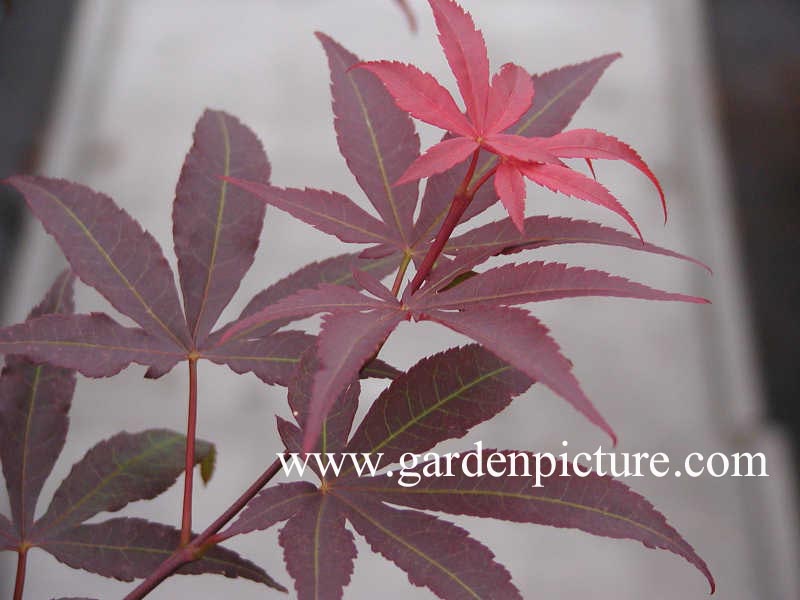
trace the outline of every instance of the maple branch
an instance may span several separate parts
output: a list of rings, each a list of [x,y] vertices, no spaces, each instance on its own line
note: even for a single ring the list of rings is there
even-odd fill
[[[192,526],[192,502],[195,455],[195,443],[197,419],[197,357],[189,357],[189,396],[187,426],[184,476],[184,489],[182,509],[181,545],[185,546],[190,542]]]
[[[27,555],[28,547],[23,547],[18,550],[18,557],[14,595],[13,596],[13,600],[22,600],[26,573]]]
[[[480,150],[479,148],[473,154],[469,168],[451,203],[447,214],[440,229],[415,275],[409,287],[408,293],[412,294],[417,291],[428,276],[454,230],[478,189],[489,178],[484,176],[470,191],[468,187],[475,172]]]
[[[248,503],[259,492],[273,479],[281,469],[282,462],[277,458],[232,505],[201,533],[187,544],[177,549],[154,571],[131,592],[123,600],[139,600],[147,595],[182,566],[200,558],[207,549],[232,536],[218,535],[219,531],[235,517]]]

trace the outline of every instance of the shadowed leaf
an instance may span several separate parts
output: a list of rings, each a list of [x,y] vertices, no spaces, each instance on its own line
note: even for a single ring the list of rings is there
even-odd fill
[[[393,380],[403,373],[394,367],[379,359],[374,359],[363,367],[360,374],[360,378],[364,379],[368,378],[387,379]]]
[[[315,341],[314,337],[299,331],[286,331],[274,333],[255,340],[238,340],[225,345],[219,350],[212,349],[203,353],[203,357],[218,364],[225,364],[238,374],[251,372],[267,384],[289,385],[301,356]]]
[[[68,414],[76,383],[74,371],[45,365],[38,365],[18,356],[8,355],[0,382],[0,455],[13,518],[20,539],[26,539],[34,520],[37,502],[42,488],[64,446],[69,424]],[[73,275],[65,271],[55,281],[43,300],[30,314],[30,318],[57,313],[67,314],[74,310],[73,293]]]
[[[512,582],[507,570],[494,560],[493,553],[461,528],[432,516],[414,511],[394,509],[363,496],[346,496],[337,493],[337,497],[346,507],[347,518],[375,551],[390,560],[407,573],[412,584],[429,588],[440,597],[450,600],[521,599],[521,595]]]
[[[295,514],[281,530],[279,540],[284,552],[284,558],[288,572],[293,577],[298,600],[340,600],[343,596],[343,589],[350,581],[357,553],[352,534],[345,527],[345,518],[338,502],[326,495],[317,495],[316,502],[308,503]]]
[[[134,434],[120,433],[96,445],[75,465],[56,491],[52,501],[45,514],[35,525],[34,536],[37,540],[50,539],[59,533],[103,511],[116,512],[132,501],[154,498],[169,488],[183,471],[184,463],[185,437],[173,431],[154,429]],[[211,451],[212,445],[198,439],[195,454],[196,464],[200,464]]]
[[[58,537],[49,540],[41,547],[60,561],[73,568],[86,570],[106,577],[127,581],[145,577],[154,571],[180,544],[180,532],[172,527],[135,518],[116,518],[98,524],[82,525],[61,533]],[[180,568],[178,574],[219,574],[231,578],[245,578],[281,591],[286,591],[284,587],[277,583],[258,566],[242,558],[236,552],[217,546],[206,551],[201,558]]]
[[[397,5],[398,5],[406,17],[410,30],[415,33],[417,32],[417,22],[416,17],[413,11],[408,4],[407,0],[396,0]]]
[[[376,77],[362,69],[349,69],[360,62],[358,58],[326,35],[316,33],[327,54],[331,75],[331,87],[334,122],[340,151],[352,173],[400,246],[408,244],[412,226],[413,214],[417,204],[418,186],[416,182],[398,186],[393,185],[419,154],[419,140],[412,120],[406,112],[399,109]]]
[[[509,405],[512,398],[526,391],[532,384],[532,380],[478,345],[451,349],[422,360],[398,378],[374,402],[354,434],[347,448],[348,452],[383,453],[382,465],[394,464],[406,452],[421,454],[447,439],[462,437],[474,426],[493,417]]]
[[[470,463],[470,472],[480,471],[486,474],[478,477],[467,477],[462,460],[453,462],[452,477],[422,477],[418,486],[406,488],[395,485],[386,478],[364,479],[357,483],[360,489],[390,503],[426,510],[561,527],[576,528],[598,536],[638,540],[648,547],[668,550],[686,559],[706,576],[713,591],[714,581],[705,563],[682,537],[648,501],[619,481],[592,473],[586,476],[577,476],[572,465],[566,465],[568,476],[561,476],[564,465],[554,463],[545,456],[539,465],[530,453],[502,451],[489,463],[496,451],[487,449]],[[493,477],[490,472],[510,469],[513,460],[518,476]],[[427,465],[423,464],[414,470],[421,474]],[[526,455],[528,465],[518,456]],[[543,475],[537,481],[536,470]]]
[[[188,348],[189,336],[171,270],[159,246],[151,234],[143,230],[139,224],[108,197],[84,186],[60,180],[28,176],[14,176],[7,181],[23,194],[31,210],[58,243],[76,275],[103,295],[116,309],[130,317],[151,334],[169,341],[177,348]]]
[[[318,488],[307,482],[294,482],[287,484],[280,484],[264,489],[250,501],[230,527],[223,532],[223,537],[228,537],[268,528],[291,517],[302,507],[311,502],[318,496]]]
[[[201,344],[238,288],[241,280],[252,264],[259,241],[265,210],[263,202],[221,180],[217,176],[236,177],[262,183],[269,182],[270,167],[259,139],[235,118],[223,112],[206,110],[196,125],[193,145],[186,158],[177,187],[173,207],[174,241],[189,330],[196,344]]]
[[[185,353],[167,340],[149,335],[141,329],[125,328],[103,313],[93,313],[88,315],[48,315],[16,325],[0,329],[0,353],[23,355],[36,362],[46,362],[56,366],[75,370],[88,377],[105,377],[114,375],[132,363],[151,366],[161,373],[167,372],[178,362],[185,358]]]

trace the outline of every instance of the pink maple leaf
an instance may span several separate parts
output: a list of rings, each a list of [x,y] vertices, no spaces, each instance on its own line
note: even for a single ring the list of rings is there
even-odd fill
[[[448,131],[451,135],[430,148],[412,163],[395,184],[402,184],[446,171],[482,149],[496,155],[500,162],[486,176],[494,175],[494,186],[497,194],[517,228],[522,232],[526,192],[524,178],[555,191],[608,208],[626,220],[641,237],[637,224],[620,202],[600,183],[566,166],[560,158],[584,158],[588,162],[595,158],[624,160],[639,169],[651,180],[658,190],[666,220],[666,205],[660,184],[646,164],[632,148],[613,137],[590,129],[573,130],[548,138],[532,138],[508,132],[532,105],[534,94],[532,78],[524,68],[512,63],[504,64],[491,80],[487,50],[482,33],[476,28],[470,15],[452,0],[429,0],[439,32],[439,40],[458,85],[466,110],[462,112],[449,92],[431,75],[414,66],[392,61],[372,61],[360,63],[358,67],[369,70],[380,79],[399,107],[418,119]]]

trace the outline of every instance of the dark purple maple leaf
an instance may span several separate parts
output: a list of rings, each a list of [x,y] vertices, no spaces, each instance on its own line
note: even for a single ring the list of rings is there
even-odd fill
[[[313,291],[304,291],[284,299],[244,319],[226,331],[223,340],[232,343],[277,320],[304,318],[319,313],[328,313],[319,336],[318,357],[322,364],[315,377],[308,425],[305,429],[304,452],[314,447],[322,424],[333,399],[340,394],[398,324],[407,319],[435,321],[475,340],[531,377],[540,381],[566,400],[615,439],[612,429],[589,401],[572,372],[571,364],[564,356],[544,325],[524,311],[510,306],[545,300],[591,296],[608,296],[701,303],[708,302],[701,298],[661,291],[602,272],[567,266],[559,263],[532,262],[504,265],[473,276],[451,289],[444,289],[458,273],[446,262],[439,268],[448,274],[441,278],[434,269],[429,284],[401,301],[369,297],[350,288],[326,284]]]
[[[375,477],[358,475],[354,467],[345,467],[337,474],[326,473],[318,487],[304,481],[267,488],[252,500],[220,539],[270,527],[285,521],[279,536],[288,572],[293,577],[299,600],[318,598],[340,600],[353,572],[356,549],[344,522],[348,520],[371,547],[407,573],[411,584],[427,587],[441,598],[522,598],[506,569],[496,561],[491,551],[462,528],[418,510],[573,528],[604,537],[638,540],[648,547],[665,549],[685,558],[706,576],[713,589],[714,582],[704,562],[648,501],[611,477],[592,475],[583,479],[576,475],[543,477],[539,488],[532,476],[467,477],[456,460],[453,477],[421,477],[427,462],[406,472],[421,475],[416,487],[398,486],[397,472],[379,472]],[[347,452],[379,457],[380,470],[393,465],[408,451],[419,455],[448,439],[463,437],[472,427],[493,417],[533,384],[532,379],[478,345],[470,345],[427,357],[395,380],[372,405],[351,438],[349,432],[359,397],[352,386],[338,398],[323,425],[327,435],[315,451],[324,452],[342,448]],[[296,381],[290,387],[290,407],[298,425],[279,420],[279,429],[289,451],[297,451],[308,420],[317,356],[304,355]],[[397,509],[386,504],[411,508]]]
[[[29,320],[24,324],[0,330],[0,352],[21,354],[94,377],[111,376],[133,362],[149,366],[148,377],[160,377],[181,361],[207,358],[239,372],[252,371],[265,382],[285,384],[292,373],[287,365],[294,365],[313,339],[299,332],[263,342],[257,347],[218,349],[212,331],[223,309],[227,306],[253,261],[263,223],[264,203],[219,178],[229,175],[263,183],[269,182],[270,166],[258,138],[235,118],[220,111],[206,111],[197,123],[192,146],[186,158],[177,186],[173,212],[175,250],[183,299],[182,308],[173,274],[158,243],[107,196],[70,182],[31,176],[13,176],[6,181],[22,193],[31,209],[62,248],[76,275],[106,298],[120,312],[135,321],[142,329],[124,327],[103,314],[61,316]]]
[[[20,355],[7,355],[0,382],[0,458],[7,487],[12,519],[0,515],[0,549],[26,553],[32,548],[41,548],[72,567],[124,580],[145,576],[175,549],[180,532],[173,527],[137,519],[119,518],[89,525],[83,523],[99,513],[118,511],[134,501],[154,498],[169,488],[183,471],[186,441],[183,435],[164,429],[153,429],[137,433],[122,432],[94,446],[75,465],[57,489],[45,513],[37,518],[36,510],[41,490],[64,446],[69,424],[68,415],[75,387],[75,371],[34,362]],[[232,577],[245,577],[282,590],[264,571],[228,550],[218,547],[182,572],[191,573],[220,573]],[[73,311],[73,275],[67,271],[58,277],[42,301],[30,314],[31,323],[70,316]],[[211,444],[197,440],[195,459],[206,480],[211,476],[215,451]]]

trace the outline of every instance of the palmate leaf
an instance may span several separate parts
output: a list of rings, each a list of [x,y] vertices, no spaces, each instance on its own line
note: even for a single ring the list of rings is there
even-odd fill
[[[588,61],[532,76],[535,93],[532,105],[513,127],[508,128],[505,132],[528,137],[547,137],[559,133],[568,125],[576,111],[591,92],[608,66],[622,55],[616,53],[599,57]],[[424,247],[435,234],[445,215],[456,190],[466,173],[467,165],[460,165],[443,174],[432,177],[427,182],[414,232],[415,248]],[[486,185],[479,190],[462,219],[463,223],[481,213],[498,200],[491,185]],[[496,157],[484,152],[472,181],[477,180],[496,164]]]
[[[444,288],[460,272],[444,262],[445,278],[432,273],[432,283],[400,304],[394,299],[370,298],[352,289],[328,284],[313,291],[304,291],[284,299],[230,328],[226,334],[231,340],[241,338],[276,319],[302,318],[318,313],[326,313],[318,344],[321,367],[315,374],[310,403],[310,417],[305,426],[302,450],[306,452],[314,448],[333,399],[343,391],[399,323],[410,318],[437,322],[476,341],[535,380],[540,381],[566,400],[614,439],[614,432],[586,396],[572,372],[571,363],[564,356],[544,325],[524,311],[508,308],[512,305],[561,298],[588,296],[611,296],[704,303],[705,299],[661,291],[598,271],[567,267],[562,264],[537,262],[503,266],[463,278],[458,284],[434,293],[437,289]],[[383,290],[375,290],[376,295],[384,296]],[[364,284],[373,288],[374,282]]]
[[[23,358],[9,355],[0,378],[0,455],[13,519],[16,524],[17,539],[26,539],[34,520],[37,502],[42,488],[64,446],[69,423],[68,414],[76,383],[74,371],[31,362]],[[73,275],[65,271],[55,281],[40,304],[31,312],[30,319],[49,314],[69,314],[74,310],[73,291]]]
[[[185,436],[168,430],[155,429],[134,434],[120,433],[96,445],[75,465],[56,491],[48,509],[36,524],[32,535],[35,540],[49,539],[61,532],[80,523],[101,512],[118,511],[132,501],[154,498],[169,488],[183,471],[184,463]],[[212,455],[213,445],[198,439],[195,456],[196,464],[201,464]]]
[[[86,570],[103,576],[125,581],[146,577],[174,552],[180,542],[180,532],[175,528],[137,518],[116,518],[98,524],[80,525],[47,540],[41,547],[60,561],[73,568]],[[211,573],[223,575],[230,578],[245,578],[281,591],[287,591],[259,567],[230,550],[217,546],[205,552],[201,558],[182,567],[178,574],[200,574]]]
[[[81,524],[99,513],[119,510],[131,502],[155,497],[171,486],[184,469],[185,436],[166,430],[150,430],[134,434],[120,433],[92,448],[74,467],[58,488],[45,514],[34,522],[37,500],[42,487],[63,447],[68,427],[68,414],[75,385],[74,371],[44,364],[36,364],[17,355],[8,355],[0,381],[0,455],[12,509],[13,522],[0,514],[0,550],[15,550],[40,547],[68,565],[124,580],[146,575],[178,547],[180,532],[170,527],[135,519],[118,519],[90,525]],[[264,571],[226,549],[214,548],[204,558],[185,569],[187,573],[215,573],[248,578],[282,590]],[[72,290],[73,276],[67,272],[59,276],[40,304],[31,312],[29,324],[69,318],[73,309]],[[205,481],[211,476],[215,452],[211,444],[198,440],[195,455]],[[118,328],[139,333],[155,344],[163,345],[165,340],[114,325]]]
[[[177,187],[173,212],[175,245],[186,316],[180,306],[172,273],[157,242],[130,216],[115,205],[111,199],[84,186],[42,177],[12,177],[7,181],[23,195],[48,232],[54,236],[79,277],[104,295],[114,307],[141,325],[142,329],[125,327],[104,314],[43,316],[0,330],[0,353],[17,354],[79,372],[89,377],[110,377],[134,362],[148,367],[145,377],[158,378],[189,357],[211,360],[228,366],[237,373],[252,371],[265,382],[285,385],[312,338],[297,332],[268,336],[284,324],[277,321],[255,333],[259,340],[218,347],[227,326],[215,333],[210,332],[253,261],[264,216],[264,202],[226,182],[223,177],[246,177],[256,185],[268,184],[270,167],[257,136],[226,112],[208,110],[200,118]],[[261,309],[284,296],[327,280],[357,287],[351,276],[353,267],[382,276],[395,269],[401,258],[391,252],[377,260],[362,260],[352,253],[310,265],[254,297],[243,316]],[[377,226],[388,232],[385,226],[370,216]]]
[[[269,183],[270,166],[259,139],[235,118],[223,112],[207,110],[198,121],[194,134],[194,143],[185,160],[177,187],[173,209],[174,239],[188,328],[196,345],[201,345],[238,288],[241,280],[252,264],[262,228],[265,210],[263,203],[214,176],[241,177],[255,182]]]
[[[706,566],[690,546],[645,499],[609,477],[593,475],[581,479],[568,468],[568,477],[561,477],[561,466],[551,477],[541,476],[541,488],[534,488],[536,472],[526,475],[523,465],[517,468],[518,475],[466,477],[460,460],[452,461],[453,477],[423,477],[415,487],[399,487],[391,476],[357,477],[351,468],[338,477],[327,476],[319,488],[305,481],[266,488],[253,499],[221,538],[263,529],[288,520],[279,537],[289,573],[293,576],[299,600],[343,597],[355,555],[352,540],[343,525],[346,518],[374,549],[406,571],[412,584],[426,586],[441,598],[521,598],[505,569],[494,561],[492,552],[455,525],[421,512],[391,508],[384,503],[418,509],[560,527],[573,527],[600,536],[638,540],[650,547],[669,550],[682,556],[712,580]],[[494,416],[531,385],[532,379],[480,346],[469,345],[426,358],[396,379],[369,410],[344,451],[382,453],[381,468],[395,463],[403,452],[422,453],[444,440],[464,435],[470,428]],[[329,417],[332,449],[348,436],[343,426],[351,421],[357,399],[341,395]],[[291,388],[290,409],[301,424],[308,395],[297,396],[299,390],[308,390],[315,365],[312,354],[303,359],[304,370]],[[284,421],[291,438],[286,442],[290,451],[296,451],[304,431]],[[470,466],[480,464],[486,474],[492,450],[486,450]],[[408,472],[425,475],[432,463],[424,463]],[[541,464],[545,476],[551,465]]]
[[[609,296],[705,303],[705,299],[658,290],[601,272],[552,263],[537,262],[502,266],[480,274],[466,273],[457,261],[444,261],[440,268],[432,273],[431,282],[418,293],[403,298],[403,303],[388,297],[380,284],[361,277],[362,283],[379,297],[371,298],[350,288],[328,284],[290,296],[242,320],[228,329],[221,342],[240,340],[275,321],[303,318],[320,313],[326,313],[318,341],[320,368],[314,376],[310,417],[305,429],[302,450],[306,452],[314,448],[331,403],[350,383],[400,322],[409,319],[434,321],[475,340],[534,379],[540,381],[570,403],[615,440],[614,432],[582,391],[568,361],[542,323],[525,312],[507,307],[517,304],[562,298],[589,296]],[[460,275],[456,285],[447,286]]]
[[[668,550],[684,558],[706,576],[713,592],[715,584],[707,566],[694,550],[647,500],[613,478],[590,473],[584,476],[577,475],[572,465],[554,464],[546,456],[538,466],[529,453],[502,451],[503,461],[490,464],[490,457],[498,451],[486,449],[474,459],[475,470],[486,474],[477,477],[465,475],[462,461],[453,461],[452,477],[422,477],[415,487],[400,487],[383,477],[363,479],[355,484],[361,492],[369,492],[375,497],[392,504],[452,514],[494,518],[509,521],[579,529],[594,535],[613,538],[638,540],[648,547]],[[494,477],[488,474],[493,470],[509,469],[513,461],[518,476]],[[527,454],[531,466],[527,477],[519,454]],[[412,471],[421,475],[429,465],[424,463]],[[538,480],[534,471],[537,467],[543,475]]]

